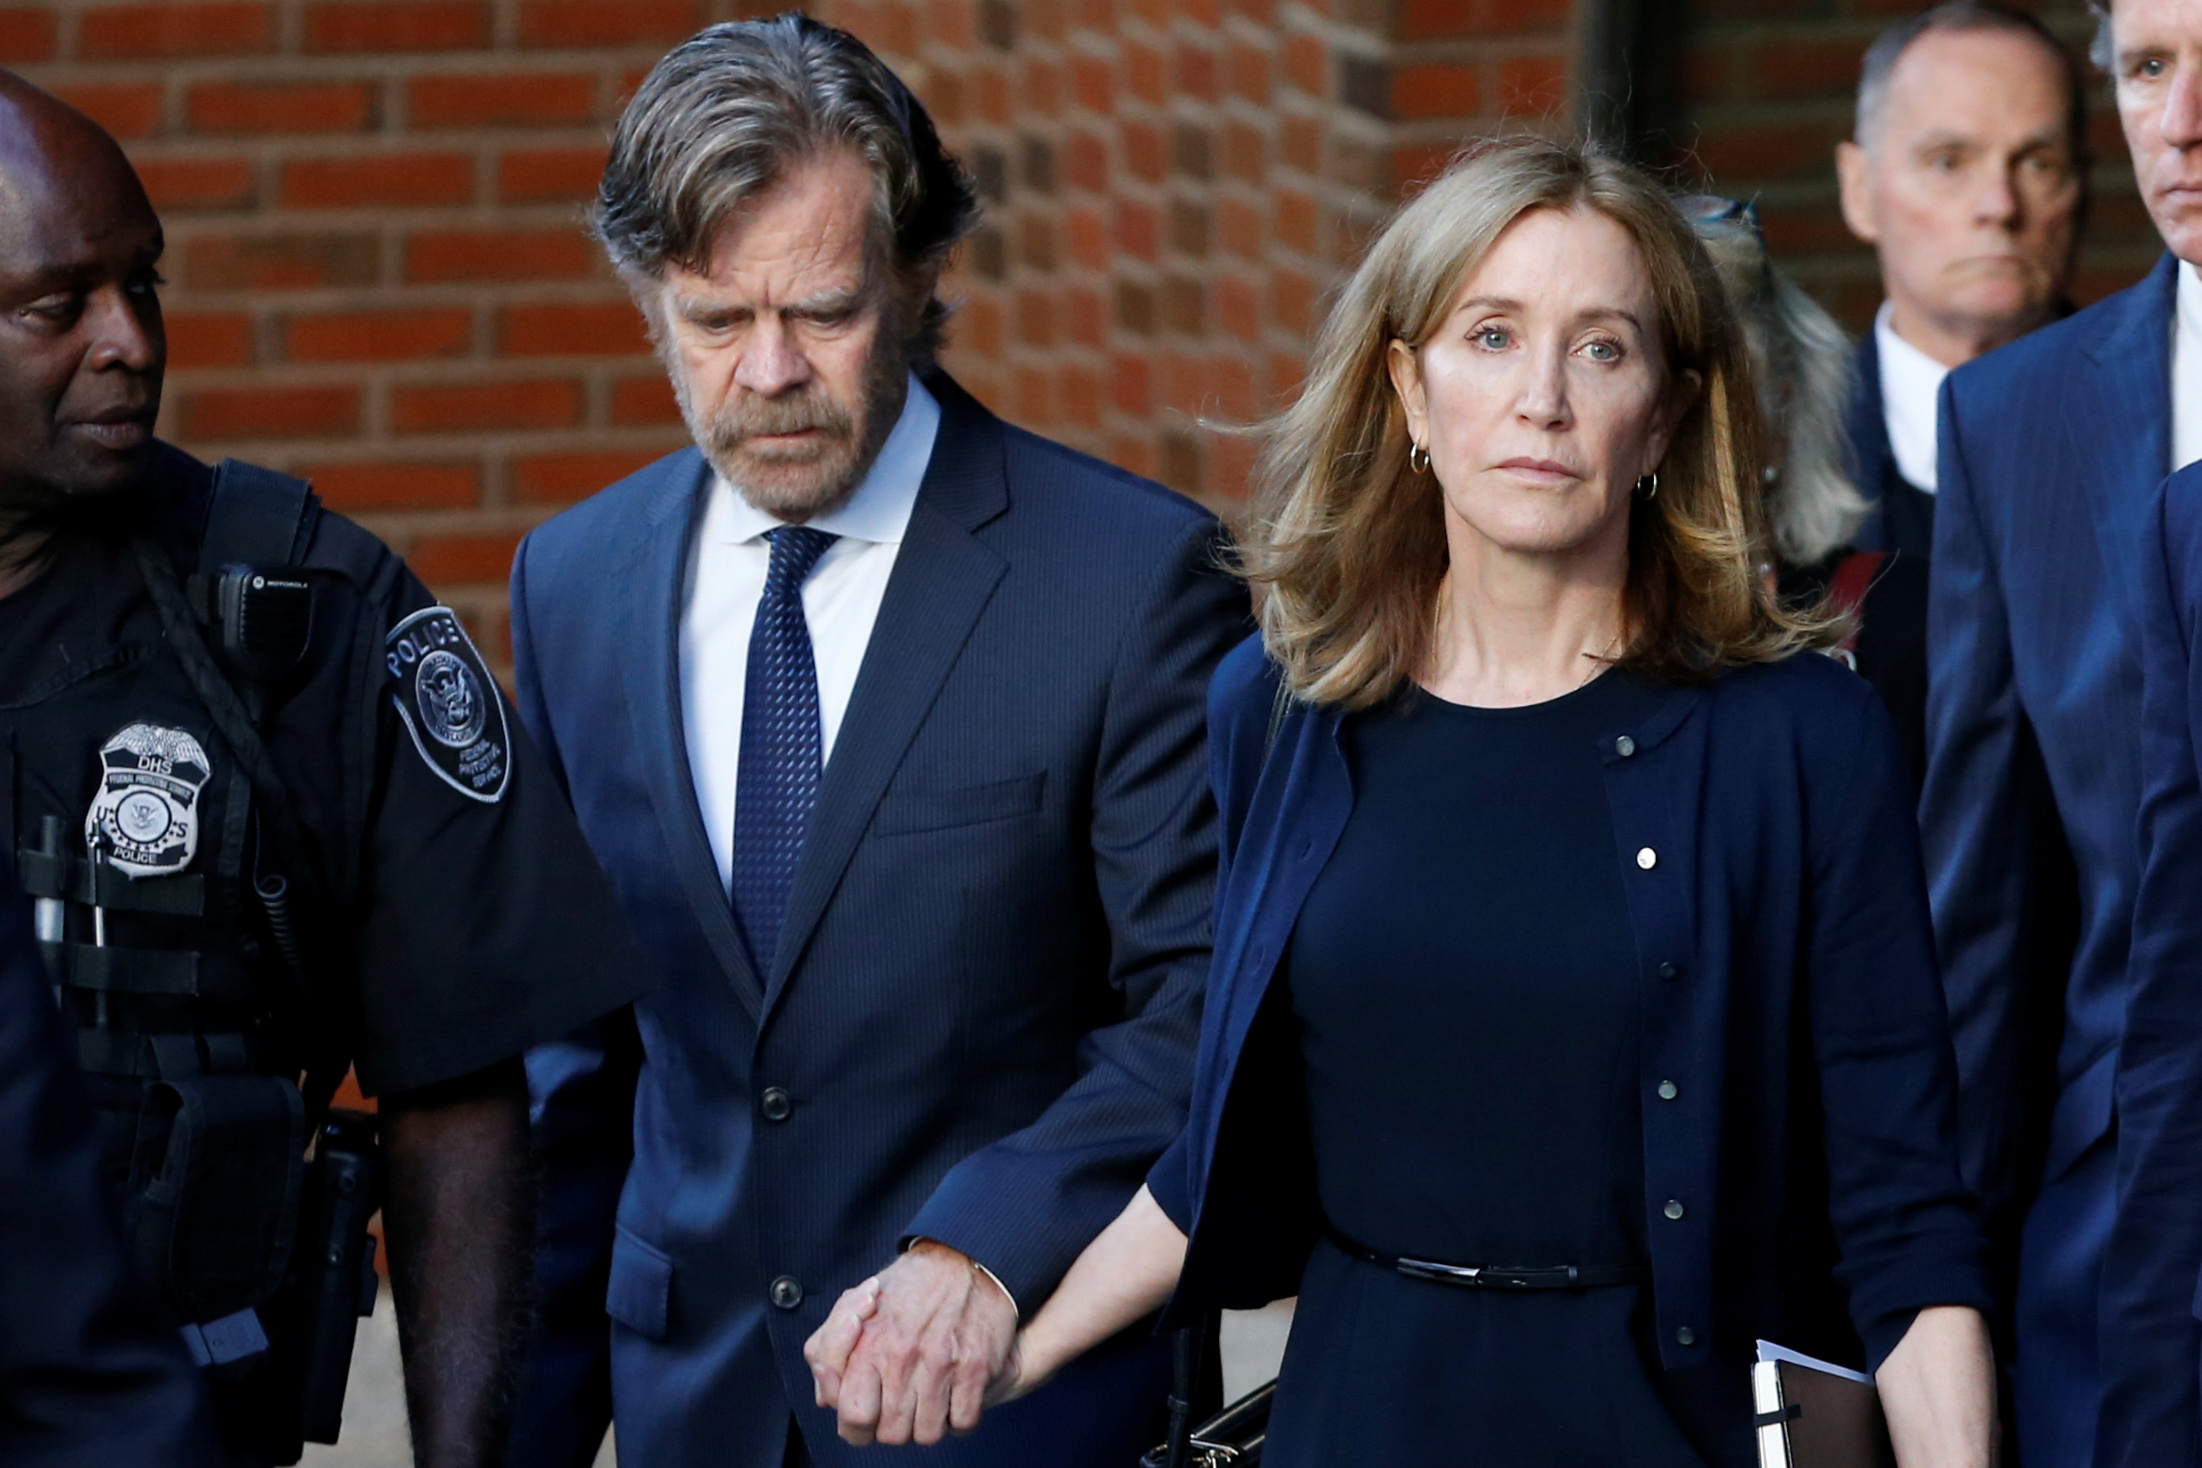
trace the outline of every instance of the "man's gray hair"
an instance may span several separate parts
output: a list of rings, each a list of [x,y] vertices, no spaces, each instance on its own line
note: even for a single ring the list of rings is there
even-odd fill
[[[635,286],[655,282],[668,265],[705,269],[717,236],[743,202],[771,186],[790,166],[837,149],[851,149],[870,165],[874,179],[874,246],[904,276],[938,269],[979,218],[972,180],[943,147],[930,116],[905,84],[855,37],[792,11],[774,18],[712,25],[672,51],[653,68],[620,119],[590,221],[615,267]],[[934,296],[913,324],[913,357],[928,358],[940,345],[948,309]]]
[[[2097,67],[2107,74],[2115,74],[2115,50],[2112,36],[2110,0],[2089,0],[2088,8],[2095,17],[2097,24],[2090,50],[2090,58]]]
[[[1883,30],[1865,53],[1857,99],[1854,141],[1870,149],[1876,138],[1894,70],[1905,52],[1920,38],[1931,33],[1995,31],[2025,35],[2040,41],[2056,58],[2066,83],[2070,143],[2075,161],[2083,161],[2086,155],[2088,98],[2085,78],[2077,61],[2036,16],[1995,0],[1947,0]]]

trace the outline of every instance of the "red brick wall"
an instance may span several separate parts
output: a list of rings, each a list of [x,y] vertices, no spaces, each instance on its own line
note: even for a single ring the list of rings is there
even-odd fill
[[[234,453],[311,474],[330,501],[384,532],[501,649],[503,579],[513,544],[530,524],[684,440],[671,399],[630,306],[579,229],[611,123],[636,79],[671,42],[759,0],[0,0],[0,61],[67,95],[122,136],[168,223],[173,372],[163,431],[203,455]],[[1384,208],[1474,133],[1512,124],[1574,131],[1592,0],[823,0],[818,13],[863,35],[911,80],[980,181],[990,216],[946,283],[961,304],[947,365],[1007,416],[1228,508],[1243,487],[1248,447],[1199,423],[1257,418],[1293,389],[1322,299]],[[1910,6],[1885,0],[1667,0],[1677,159],[1724,190],[1758,198],[1776,251],[1856,326],[1877,298],[1870,255],[1848,240],[1834,211],[1831,147],[1846,131],[1858,57],[1876,29]],[[2144,270],[2154,250],[2107,113],[2085,293],[2090,298]],[[2085,39],[2082,0],[2053,0],[2047,11],[2075,44]]]
[[[674,406],[629,305],[578,228],[611,124],[632,84],[671,41],[743,10],[744,0],[59,0],[0,3],[0,60],[76,102],[122,137],[167,221],[173,366],[163,432],[203,455],[236,454],[312,475],[329,502],[370,522],[501,647],[503,578],[516,537],[542,517],[683,441]],[[1291,389],[1322,293],[1402,179],[1428,170],[1469,127],[1511,112],[1566,121],[1570,0],[1244,0],[825,0],[819,13],[862,34],[911,79],[983,185],[990,217],[948,282],[963,305],[947,364],[1014,419],[1222,504],[1241,489],[1247,450],[1202,432],[1198,415],[1252,419]]]

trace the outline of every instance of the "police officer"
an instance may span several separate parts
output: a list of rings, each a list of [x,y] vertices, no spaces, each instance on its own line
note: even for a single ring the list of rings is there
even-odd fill
[[[231,463],[212,470],[153,437],[164,369],[159,222],[122,150],[90,120],[20,79],[0,72],[0,835],[13,845],[60,1004],[73,1022],[136,1264],[204,1370],[227,1451],[239,1462],[295,1462],[302,1436],[333,1437],[328,1378],[340,1383],[362,1287],[368,1199],[382,1204],[417,1462],[435,1466],[493,1461],[527,1280],[531,1205],[523,1050],[622,1006],[644,985],[620,942],[618,914],[557,786],[516,725],[468,635],[386,547],[281,476]],[[324,1105],[348,1064],[380,1102],[381,1169]]]
[[[198,1382],[176,1333],[162,1328],[149,1302],[131,1280],[115,1233],[110,1199],[102,1196],[94,1121],[41,970],[28,907],[0,859],[0,1462],[15,1468],[212,1468],[218,1461]]]

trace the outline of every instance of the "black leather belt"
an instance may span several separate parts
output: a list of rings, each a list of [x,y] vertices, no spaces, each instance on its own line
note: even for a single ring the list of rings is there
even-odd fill
[[[1384,1253],[1360,1243],[1326,1222],[1325,1233],[1333,1244],[1351,1256],[1412,1278],[1462,1288],[1509,1291],[1586,1290],[1649,1282],[1652,1273],[1649,1264],[1575,1266],[1571,1265],[1530,1266],[1462,1265],[1416,1259]]]

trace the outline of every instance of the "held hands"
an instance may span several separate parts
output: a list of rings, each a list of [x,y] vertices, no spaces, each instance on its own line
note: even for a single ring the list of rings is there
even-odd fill
[[[845,1292],[805,1347],[820,1407],[838,1411],[840,1436],[850,1444],[937,1444],[947,1434],[975,1431],[984,1408],[1031,1389],[1038,1382],[1022,1380],[1015,1307],[999,1285],[965,1255],[936,1241],[920,1240],[883,1272]]]

